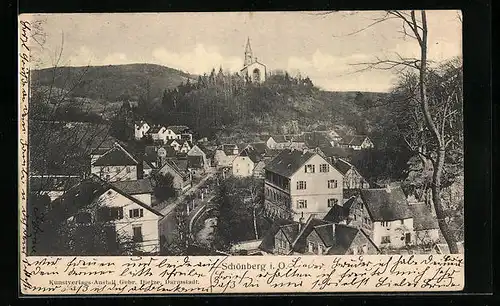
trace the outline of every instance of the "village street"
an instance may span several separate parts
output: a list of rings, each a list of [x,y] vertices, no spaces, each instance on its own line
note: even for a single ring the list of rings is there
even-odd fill
[[[175,207],[181,203],[182,203],[188,198],[193,195],[195,195],[198,190],[203,186],[208,179],[214,176],[216,172],[212,170],[209,170],[206,176],[201,179],[196,185],[194,185],[188,189],[185,193],[181,195],[176,199],[160,210],[160,212],[163,216],[167,216],[168,215],[173,211]]]

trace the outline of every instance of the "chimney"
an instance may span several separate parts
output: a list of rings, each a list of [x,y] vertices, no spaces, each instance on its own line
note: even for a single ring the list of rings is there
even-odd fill
[[[307,148],[303,148],[302,150],[302,154],[306,154],[308,151],[308,149]]]

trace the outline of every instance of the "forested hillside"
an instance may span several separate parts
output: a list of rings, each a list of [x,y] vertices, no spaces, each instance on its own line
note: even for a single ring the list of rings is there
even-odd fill
[[[32,82],[38,86],[52,86],[57,88],[71,91],[71,95],[75,97],[81,97],[93,99],[102,99],[112,102],[119,100],[137,100],[142,97],[148,97],[152,99],[158,98],[165,88],[174,88],[183,82],[190,78],[195,80],[196,76],[171,68],[163,66],[151,64],[129,64],[127,65],[91,66],[87,67],[58,67],[32,71]]]

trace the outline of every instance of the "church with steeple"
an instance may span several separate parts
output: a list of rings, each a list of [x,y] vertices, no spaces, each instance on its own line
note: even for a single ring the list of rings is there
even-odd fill
[[[244,58],[244,67],[240,70],[240,74],[248,80],[254,83],[263,83],[266,79],[267,74],[266,70],[266,66],[257,60],[257,57],[253,57],[253,55],[250,43],[250,39],[248,37],[247,42],[245,49]]]

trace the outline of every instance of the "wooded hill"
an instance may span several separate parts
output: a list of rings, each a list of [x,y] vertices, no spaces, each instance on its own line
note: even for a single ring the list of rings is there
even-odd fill
[[[102,99],[112,102],[124,100],[137,100],[141,97],[148,97],[152,99],[160,97],[165,88],[174,88],[189,79],[196,79],[197,76],[178,70],[160,65],[150,64],[129,64],[125,65],[118,65],[79,67],[64,67],[50,68],[32,71],[32,82],[38,86],[51,86],[62,89],[71,91],[71,96],[95,99]]]

